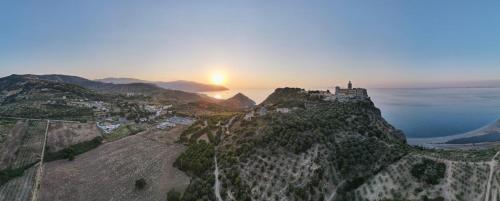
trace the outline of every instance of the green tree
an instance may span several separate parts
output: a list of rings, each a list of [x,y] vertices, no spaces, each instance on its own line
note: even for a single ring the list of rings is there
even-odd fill
[[[180,201],[181,199],[181,193],[175,190],[176,189],[171,189],[167,194],[167,201]]]

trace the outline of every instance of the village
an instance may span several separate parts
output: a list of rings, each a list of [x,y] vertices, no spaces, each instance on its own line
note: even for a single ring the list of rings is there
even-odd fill
[[[185,125],[189,126],[195,122],[194,118],[180,116],[175,114],[172,104],[164,105],[147,103],[149,102],[129,103],[125,102],[111,103],[103,101],[99,101],[84,99],[72,99],[63,95],[61,98],[51,99],[46,102],[46,104],[59,105],[63,105],[91,109],[96,122],[96,126],[105,134],[109,134],[122,126],[133,123],[138,124],[146,124],[154,127],[158,129],[166,129],[175,127],[177,125]]]

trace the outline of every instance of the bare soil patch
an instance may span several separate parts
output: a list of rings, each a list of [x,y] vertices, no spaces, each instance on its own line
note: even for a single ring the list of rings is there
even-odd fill
[[[56,152],[72,145],[91,140],[102,135],[101,131],[96,127],[95,123],[83,123],[61,122],[51,122],[49,128],[46,151],[51,152]]]
[[[104,144],[93,150],[77,156],[74,161],[60,160],[44,164],[45,170],[41,185],[40,196],[40,201],[74,200],[72,201],[103,200],[166,200],[166,194],[172,188],[183,191],[189,183],[189,177],[172,165],[176,158],[185,150],[185,146],[173,143],[176,134],[183,132],[174,128],[167,131],[146,131],[137,135],[131,136],[112,142]],[[146,179],[146,186],[142,190],[135,189],[135,181],[142,178]]]

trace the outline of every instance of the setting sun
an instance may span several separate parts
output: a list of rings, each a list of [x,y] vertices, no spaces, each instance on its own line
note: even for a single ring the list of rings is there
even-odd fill
[[[213,84],[217,85],[221,85],[224,84],[226,79],[225,80],[225,76],[219,73],[215,73],[213,74],[212,75],[211,80]]]

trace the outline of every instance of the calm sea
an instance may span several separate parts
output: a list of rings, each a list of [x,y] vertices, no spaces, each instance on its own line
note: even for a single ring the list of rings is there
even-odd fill
[[[493,122],[500,118],[500,88],[440,88],[436,89],[369,89],[368,92],[376,106],[381,109],[384,118],[397,128],[402,129],[409,138],[434,137],[444,136],[458,134],[476,129]],[[240,92],[246,95],[258,103],[262,102],[267,96],[273,92],[273,89],[236,89],[222,92],[211,92],[206,94],[213,97],[222,98],[228,98]]]

